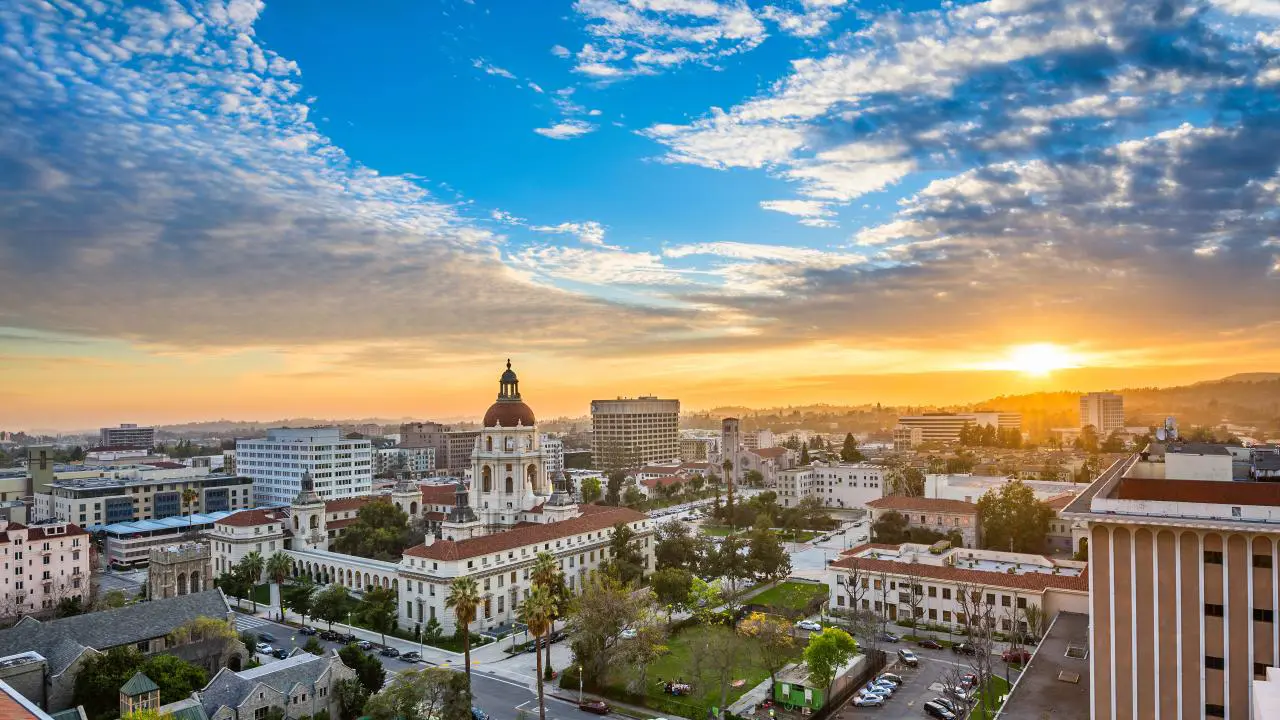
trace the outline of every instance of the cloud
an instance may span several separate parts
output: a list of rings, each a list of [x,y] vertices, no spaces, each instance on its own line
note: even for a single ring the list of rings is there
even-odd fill
[[[510,260],[516,267],[529,271],[536,277],[546,277],[592,286],[626,285],[639,286],[670,286],[687,285],[692,282],[685,272],[666,266],[659,255],[647,252],[635,252],[613,247],[574,248],[541,245],[523,249],[511,255]]]
[[[472,60],[473,67],[481,70],[487,74],[501,77],[512,80],[518,79],[513,73],[501,67],[492,64],[481,58],[477,58]]]
[[[544,128],[535,128],[534,132],[545,137],[558,140],[564,140],[576,138],[594,131],[597,127],[590,123],[575,119],[568,119]]]
[[[530,230],[541,233],[560,234],[571,234],[576,236],[580,242],[587,245],[604,246],[605,229],[600,223],[593,221],[567,222],[552,226],[531,226]]]
[[[561,58],[567,58],[571,56],[571,51],[566,47],[559,45],[553,45],[550,51],[554,56]]]
[[[802,0],[792,9],[788,7],[766,6],[760,15],[776,24],[780,30],[794,36],[804,38],[814,38],[827,32],[830,24],[840,16],[850,3],[846,0]]]

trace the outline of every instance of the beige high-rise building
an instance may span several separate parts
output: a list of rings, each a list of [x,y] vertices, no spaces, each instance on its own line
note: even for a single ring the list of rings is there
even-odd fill
[[[680,405],[677,399],[662,399],[652,396],[643,396],[636,398],[619,398],[612,400],[594,400],[591,404],[593,429],[592,438],[593,465],[599,469],[636,468],[649,464],[679,462],[680,456],[679,418]]]
[[[1087,530],[1076,538],[1077,550],[1088,550],[1090,579],[1090,653],[1092,718],[1144,720],[1148,718],[1251,718],[1252,688],[1280,658],[1280,630],[1275,616],[1280,600],[1280,484],[1216,480],[1192,480],[1171,476],[1155,457],[1138,454],[1117,462],[1060,514],[1065,519],[1083,521]]]
[[[1080,421],[1080,429],[1092,425],[1100,438],[1106,438],[1114,431],[1124,429],[1125,423],[1122,396],[1114,393],[1091,393],[1079,396]]]

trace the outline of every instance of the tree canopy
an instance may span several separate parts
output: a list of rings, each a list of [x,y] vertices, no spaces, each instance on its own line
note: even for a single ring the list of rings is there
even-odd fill
[[[365,713],[374,720],[438,720],[446,718],[465,718],[471,716],[472,696],[465,675],[443,668],[424,668],[406,670],[396,675],[389,685],[370,696],[365,704]]]
[[[834,681],[840,668],[857,653],[857,642],[846,632],[838,628],[827,627],[819,634],[811,636],[804,653],[804,660],[809,670],[810,678],[825,689],[829,689]]]
[[[359,509],[356,520],[334,542],[334,551],[389,562],[397,562],[401,559],[403,550],[415,544],[417,539],[409,526],[407,514],[388,500],[381,499],[366,504]]]
[[[623,521],[614,526],[609,545],[609,558],[605,565],[605,571],[625,583],[639,582],[644,573],[644,559],[634,532],[628,524]]]
[[[171,655],[145,656],[134,648],[116,647],[103,654],[87,659],[76,676],[72,703],[84,706],[85,714],[92,720],[98,720],[113,717],[118,709],[119,689],[137,672],[143,672],[159,686],[162,703],[174,702],[190,695],[193,691],[204,687],[208,677],[203,669]]]
[[[1043,552],[1050,523],[1055,513],[1047,506],[1038,500],[1032,490],[1019,480],[1013,480],[983,494],[977,504],[982,545],[987,548],[1014,552],[1033,553]]]

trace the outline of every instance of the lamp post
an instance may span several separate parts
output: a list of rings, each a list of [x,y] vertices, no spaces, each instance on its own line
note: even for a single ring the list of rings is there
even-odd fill
[[[583,704],[583,667],[580,662],[579,669],[579,705]]]

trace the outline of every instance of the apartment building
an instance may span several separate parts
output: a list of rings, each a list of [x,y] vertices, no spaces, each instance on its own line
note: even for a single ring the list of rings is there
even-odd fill
[[[338,427],[318,427],[314,428],[280,428],[269,430],[265,438],[236,440],[236,467],[240,474],[253,479],[256,505],[288,503],[300,492],[303,472],[309,472],[315,481],[316,493],[322,498],[349,497],[368,494],[372,489],[373,462],[371,442],[366,439],[344,438]]]
[[[373,451],[373,475],[382,475],[386,473],[406,473],[415,480],[434,475],[436,468],[436,449],[432,447],[398,447],[383,448]]]
[[[1079,402],[1080,429],[1092,425],[1100,438],[1106,438],[1114,431],[1124,429],[1125,425],[1124,419],[1123,398],[1120,394],[1097,392],[1080,395]]]
[[[96,475],[56,480],[49,484],[48,493],[35,494],[37,517],[75,523],[87,528],[132,521],[156,520],[195,513],[226,511],[249,507],[253,504],[253,479],[246,477],[209,473],[207,468],[188,468],[175,463],[103,469]],[[190,504],[183,499],[187,489],[196,492]]]
[[[154,427],[142,427],[135,424],[122,424],[117,427],[105,427],[100,429],[100,436],[99,445],[107,447],[120,446],[134,446],[148,449],[155,447],[155,435],[156,431]]]
[[[1051,559],[1040,555],[954,548],[935,555],[926,544],[869,544],[850,550],[828,566],[827,581],[830,591],[829,606],[834,614],[856,610],[871,611],[890,620],[913,617],[962,629],[968,614],[989,609],[1001,632],[1037,630],[1028,627],[1026,610],[1034,604],[1047,620],[1061,611],[1085,613],[1088,609],[1089,591],[1086,563]]]
[[[638,467],[643,465],[679,462],[680,454],[679,415],[681,405],[677,399],[661,399],[651,396],[643,396],[636,398],[619,398],[611,400],[595,400],[591,401],[592,427],[592,451],[593,465],[599,469]]]
[[[1150,455],[1136,454],[1115,463],[1061,512],[1063,517],[1086,523],[1087,534],[1079,543],[1090,559],[1092,718],[1250,718],[1253,682],[1266,679],[1267,668],[1280,665],[1280,627],[1275,620],[1280,598],[1280,484],[1178,478]]]
[[[10,617],[53,610],[61,600],[78,597],[87,602],[90,590],[90,539],[87,532],[73,523],[56,522],[30,526],[0,520],[0,553],[6,570],[0,577],[0,591],[4,594],[0,606],[0,617]]]
[[[463,430],[452,426],[434,422],[403,423],[400,427],[399,448],[411,449],[434,448],[435,469],[446,474],[460,474],[470,467],[471,456],[475,441],[479,434],[479,430]]]
[[[710,462],[719,452],[719,438],[692,436],[687,435],[680,438],[680,459],[685,462]]]
[[[850,464],[834,464],[814,463],[810,466],[777,471],[777,481],[771,486],[779,497],[778,502],[785,507],[795,506],[807,496],[817,496],[826,507],[840,508],[865,508],[869,502],[882,498],[884,493],[884,467],[864,463]]]
[[[979,522],[976,504],[956,500],[890,495],[865,503],[870,515],[869,521],[873,524],[884,514],[894,512],[905,517],[907,527],[919,527],[945,534],[958,530],[966,547],[972,548],[977,545],[979,534]]]
[[[546,458],[546,470],[550,479],[563,478],[565,468],[564,453],[564,445],[561,439],[552,437],[543,433],[540,438],[540,444],[543,453]]]

